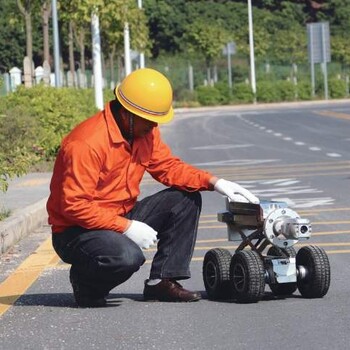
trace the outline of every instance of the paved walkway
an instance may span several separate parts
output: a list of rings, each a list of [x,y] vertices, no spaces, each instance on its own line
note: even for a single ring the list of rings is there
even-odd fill
[[[0,208],[5,208],[11,210],[12,214],[15,214],[15,212],[35,203],[42,199],[47,197],[49,193],[49,185],[51,177],[51,173],[31,173],[21,177],[15,178],[10,182],[9,187],[7,192],[5,193],[0,192]]]
[[[10,181],[8,191],[5,193],[0,192],[0,210],[10,210],[10,216],[6,219],[0,222],[0,254],[3,253],[10,247],[37,227],[47,221],[47,215],[45,206],[47,198],[49,194],[49,186],[51,177],[51,173],[31,173],[24,176],[16,178]]]

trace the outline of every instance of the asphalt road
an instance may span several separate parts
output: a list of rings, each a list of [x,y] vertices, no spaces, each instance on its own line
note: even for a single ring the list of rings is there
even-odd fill
[[[0,349],[262,349],[348,349],[350,342],[349,324],[350,320],[349,282],[350,264],[350,103],[268,108],[214,109],[179,113],[174,122],[162,127],[164,139],[172,146],[173,152],[187,161],[226,179],[238,182],[263,199],[285,201],[302,216],[310,219],[313,226],[313,237],[306,243],[323,247],[327,252],[331,266],[331,284],[328,294],[323,299],[303,299],[298,292],[285,298],[274,297],[267,286],[263,301],[251,304],[241,304],[231,301],[210,301],[206,297],[202,276],[203,257],[208,250],[217,247],[225,247],[233,252],[237,243],[226,240],[226,226],[216,221],[216,213],[224,208],[224,199],[216,193],[203,193],[203,210],[198,232],[198,238],[192,262],[192,277],[183,286],[202,292],[203,301],[187,304],[142,301],[143,280],[147,278],[153,251],[146,252],[147,262],[130,280],[112,291],[107,309],[80,309],[75,307],[68,279],[68,266],[60,262],[55,256],[48,242],[49,227],[41,227],[17,246],[17,253],[6,261],[10,277],[31,286],[18,297],[9,291],[8,297],[1,301],[7,305],[0,317]],[[147,176],[142,185],[143,197],[161,188]],[[19,257],[34,250],[18,269]]]

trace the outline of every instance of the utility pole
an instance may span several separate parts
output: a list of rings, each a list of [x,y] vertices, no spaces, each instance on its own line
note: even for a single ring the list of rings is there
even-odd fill
[[[57,87],[61,87],[60,65],[60,60],[59,39],[58,21],[57,16],[57,2],[56,0],[52,0],[52,15],[53,31],[54,53],[54,60],[55,82],[55,86]]]
[[[142,51],[139,55],[139,60],[140,68],[144,68],[145,66],[145,59],[144,54]],[[138,5],[139,9],[142,9],[142,0],[138,0]]]
[[[97,9],[94,10],[91,16],[91,26],[92,38],[93,60],[94,87],[95,93],[95,101],[96,107],[102,110],[103,108],[103,80],[102,75],[101,52],[100,34],[99,25],[99,19]]]
[[[124,24],[124,58],[125,72],[125,76],[129,75],[131,72],[131,67],[130,48],[130,40],[129,29],[129,25],[126,21]]]
[[[249,30],[249,36],[250,56],[250,60],[251,80],[251,86],[254,97],[254,102],[256,102],[256,87],[255,66],[254,47],[253,30],[253,26],[252,7],[251,0],[248,0],[248,10]]]

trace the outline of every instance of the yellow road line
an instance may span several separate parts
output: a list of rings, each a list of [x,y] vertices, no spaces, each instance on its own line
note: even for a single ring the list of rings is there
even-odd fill
[[[313,236],[330,235],[345,234],[350,234],[350,231],[348,230],[342,230],[340,231],[335,231],[319,232],[313,232],[312,235]],[[207,228],[226,228],[220,226],[216,227],[212,226]]]
[[[346,220],[342,221],[328,221],[312,222],[312,226],[323,225],[329,225],[346,224],[350,224],[350,221]],[[219,229],[226,228],[226,224],[222,223],[224,224],[215,225],[201,226],[198,227],[198,229],[214,229],[212,228]],[[218,222],[213,220],[212,222],[214,223],[215,221],[216,223]]]
[[[349,224],[350,222],[349,220],[340,220],[338,221],[326,221],[312,222],[312,225],[321,225],[336,224],[334,225],[339,224]]]
[[[342,176],[345,175],[349,175],[349,171],[346,172],[320,173],[303,174],[305,173],[297,174],[288,174],[289,177],[292,178],[308,177],[313,176],[331,176],[338,175]],[[244,178],[240,178],[240,180],[256,180],[273,179],[277,179],[281,178],[281,175],[261,175],[257,174],[249,175],[251,174],[247,175],[244,175]],[[228,181],[229,180],[234,180],[238,177],[234,175],[236,174],[230,173],[220,174],[216,173],[216,175],[220,175],[220,177],[226,177]]]
[[[21,182],[15,185],[14,187],[29,187],[36,186],[44,184],[48,184],[50,181],[51,180],[46,178],[43,178],[39,179],[32,179]]]
[[[240,172],[231,172],[231,171],[228,173],[234,174],[239,174],[239,176],[252,175],[257,175],[262,174],[266,175],[271,174],[282,174],[286,173],[290,179],[290,175],[291,169],[281,169],[277,170],[271,169],[260,169],[262,170],[250,169],[252,170],[247,170]],[[348,165],[338,165],[319,167],[313,167],[295,168],[292,170],[299,172],[308,172],[317,173],[317,171],[332,170],[338,170],[349,169],[350,165],[350,164]],[[222,172],[227,173],[229,172],[227,170]]]
[[[339,119],[350,120],[350,114],[343,113],[339,112],[325,110],[323,111],[313,111],[313,113],[319,115],[327,117],[331,117]]]
[[[320,212],[325,212],[344,211],[349,211],[350,214],[350,209],[349,207],[345,207],[345,208],[316,208],[308,210],[302,210],[298,211],[299,214],[308,215],[315,215]],[[201,215],[201,218],[208,218],[217,217],[217,214],[204,214],[206,215]],[[204,220],[200,220],[200,223],[204,222],[202,221]]]
[[[197,251],[205,250],[209,250],[215,248],[221,248],[230,249],[234,250],[237,249],[238,245],[224,245],[215,247],[211,246],[196,246],[195,249]],[[319,243],[315,243],[315,245],[323,247],[341,247],[350,246],[350,242],[338,243],[321,243],[317,242]],[[312,243],[305,243],[303,244],[297,244],[293,246],[295,247],[299,247],[306,246],[311,244],[312,246]]]
[[[47,265],[59,260],[52,247],[51,242],[51,236],[32,254],[4,281],[0,285],[0,316],[2,316],[16,301],[37,279],[47,266]]]
[[[313,213],[324,212],[344,211],[349,211],[350,213],[350,208],[349,207],[345,208],[325,208],[311,209],[310,211],[306,210],[302,210],[297,213],[302,213],[304,214],[309,212]]]
[[[312,222],[312,225],[319,225],[336,224],[349,224],[350,222],[349,220],[340,220],[338,221],[328,221]],[[206,220],[204,221],[200,221],[200,224],[205,223],[218,223],[218,221],[216,220]],[[212,227],[211,225],[210,227]]]
[[[280,165],[282,164],[266,164],[262,166],[257,165],[243,166],[220,167],[222,168],[215,167],[211,169],[214,171],[225,171],[230,170],[234,172],[240,171],[240,170],[244,171],[257,170],[261,169],[264,170],[269,168],[272,171],[277,171],[280,169],[291,168],[295,169],[296,168],[300,168],[312,166],[317,167],[321,166],[334,165],[344,165],[346,166],[350,164],[350,162],[348,161],[330,161],[326,162],[315,162],[286,164]]]
[[[345,234],[350,234],[350,230],[343,230],[339,231],[329,231],[313,233],[312,236],[330,235]],[[227,238],[218,238],[214,239],[208,239],[198,240],[197,239],[196,244],[208,243],[215,242],[223,242],[228,241]]]

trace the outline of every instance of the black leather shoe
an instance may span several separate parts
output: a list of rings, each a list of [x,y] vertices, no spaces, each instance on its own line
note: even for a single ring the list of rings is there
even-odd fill
[[[72,285],[74,297],[76,302],[79,307],[86,308],[93,308],[102,307],[106,306],[106,299],[103,297],[99,297],[91,295],[86,289],[86,288],[81,287],[70,275],[70,281]]]
[[[148,285],[146,279],[143,294],[145,300],[154,300],[170,302],[190,302],[197,301],[201,299],[201,294],[197,292],[193,292],[185,289],[176,281],[171,279],[164,279],[156,285]]]

